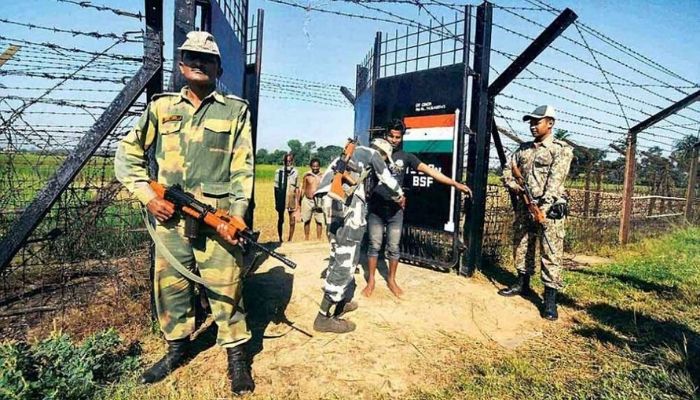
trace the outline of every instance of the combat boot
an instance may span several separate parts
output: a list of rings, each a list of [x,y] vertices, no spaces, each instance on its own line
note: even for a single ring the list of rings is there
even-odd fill
[[[354,301],[350,300],[352,301],[341,301],[336,307],[334,314],[335,317],[339,318],[343,316],[348,313],[352,312],[358,309],[359,307],[358,303]]]
[[[557,290],[549,287],[545,287],[544,296],[544,308],[542,316],[547,320],[554,321],[558,319],[558,314],[556,300]]]
[[[511,297],[517,295],[526,295],[530,293],[530,276],[526,274],[518,273],[518,280],[514,284],[507,288],[500,289],[497,294],[507,297]]]
[[[231,390],[236,395],[242,395],[251,393],[255,390],[255,385],[251,371],[251,361],[246,351],[246,343],[232,348],[226,348],[228,361],[228,376],[231,381]]]
[[[168,345],[168,351],[166,355],[144,372],[141,377],[140,381],[144,384],[148,384],[160,381],[168,375],[174,370],[183,364],[186,359],[189,346],[189,338],[186,338],[178,340],[172,341],[167,341]]]
[[[313,325],[314,330],[320,332],[343,333],[347,333],[355,330],[356,326],[353,322],[347,320],[332,316],[326,316],[320,313],[318,313]]]

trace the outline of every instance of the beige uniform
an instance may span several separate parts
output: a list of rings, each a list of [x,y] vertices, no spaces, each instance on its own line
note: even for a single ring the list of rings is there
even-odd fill
[[[565,231],[565,219],[556,220],[546,219],[544,230],[534,222],[524,204],[520,201],[517,205],[513,225],[513,236],[512,240],[515,266],[519,273],[533,275],[535,268],[535,251],[539,242],[541,271],[541,277],[544,285],[558,290],[562,288],[561,268]],[[523,143],[512,155],[511,162],[517,165],[530,189],[533,197],[546,215],[552,205],[565,194],[564,183],[568,174],[573,155],[572,147],[564,142],[555,139],[551,135],[541,143],[531,142]],[[511,169],[505,168],[503,175],[506,186],[516,185]],[[542,239],[543,232],[551,245],[551,250]]]

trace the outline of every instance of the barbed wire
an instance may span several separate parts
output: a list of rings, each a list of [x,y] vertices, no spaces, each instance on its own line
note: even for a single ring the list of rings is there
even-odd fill
[[[601,56],[612,62],[629,69],[645,77],[661,84],[666,85],[687,97],[688,93],[676,88],[672,85],[646,73],[637,68],[619,60],[619,59],[594,49],[589,50],[593,53]],[[547,26],[517,13],[508,10],[504,10],[508,13],[537,26],[543,28]],[[568,56],[576,59],[594,68],[597,68],[597,66],[579,58],[569,52],[565,52],[553,45],[550,45],[551,48],[560,52]],[[535,40],[533,38],[498,24],[493,24],[501,29],[507,30],[512,33],[530,40]],[[565,33],[560,36],[570,42],[587,50],[588,48],[582,43],[569,37]],[[670,103],[674,103],[674,100],[651,91],[648,92],[660,97]],[[617,78],[631,83],[630,81],[615,74],[609,71],[608,74]],[[700,113],[700,111],[689,108],[687,109]]]
[[[50,27],[8,20],[9,19],[0,18],[0,23],[8,24],[25,27],[32,29],[44,30],[56,33],[67,33],[76,36],[82,36],[95,38],[99,39],[106,38],[117,40],[122,40],[125,42],[142,42],[142,39],[132,38],[127,37],[130,35],[138,34],[143,35],[143,31],[139,31],[125,32],[120,35],[113,33],[108,33],[93,31],[83,31],[68,29],[63,29],[54,27]]]
[[[77,48],[69,48],[58,45],[54,43],[50,43],[46,42],[42,43],[34,42],[16,38],[12,38],[0,35],[0,39],[12,43],[18,43],[51,49],[56,51],[61,50],[68,51],[66,52],[85,54],[91,56],[99,55],[101,57],[109,58],[118,60],[129,61],[142,62],[142,57],[136,57],[123,54],[111,54],[109,53],[89,51]],[[123,43],[120,39],[117,43]]]
[[[582,22],[577,21],[577,24],[590,33],[606,43],[642,62],[662,72],[693,85],[693,87],[697,87],[698,82],[693,82],[683,77],[640,53],[625,45],[609,37],[597,30],[589,26]],[[546,10],[553,14],[557,14],[561,12],[552,6],[540,0],[524,0],[531,4],[540,4]]]
[[[89,1],[67,0],[56,0],[59,2],[74,4],[84,8],[89,8],[94,9],[100,11],[108,11],[117,15],[120,16],[135,18],[141,21],[145,18],[140,11],[137,13],[106,6],[94,5]]]
[[[47,66],[46,61],[39,58],[34,59],[20,56],[21,57],[14,57],[4,65],[14,67],[35,68],[57,70],[63,70],[67,67],[72,68],[77,66],[77,63],[55,61],[48,65]],[[139,69],[135,66],[131,68],[127,67],[118,67],[101,65],[98,63],[93,63],[88,67],[83,70],[101,73],[106,75],[123,73],[132,74]]]
[[[590,104],[548,91],[543,93],[582,107],[621,119],[629,126],[629,119],[625,110],[629,109],[648,117],[652,113],[623,104],[621,97],[659,110],[665,107],[644,100],[638,97],[627,95],[616,90],[614,86],[640,88],[668,102],[673,100],[649,89],[657,87],[669,88],[677,90],[696,86],[679,87],[658,79],[655,80],[656,84],[649,84],[639,83],[614,74],[606,73],[596,56],[601,53],[582,42],[569,38],[570,41],[587,50],[593,59],[593,62],[589,62],[565,50],[557,49],[562,53],[604,74],[604,82],[592,82],[557,68],[559,72],[567,74],[578,82],[590,84],[611,94],[615,100],[611,101],[594,95],[590,92],[578,90],[563,83],[572,83],[571,80],[559,80],[542,76],[530,71],[534,75],[531,79],[554,84],[583,98],[589,98],[604,104],[614,105],[620,108],[620,113],[611,112],[609,108],[594,107]],[[378,18],[385,22],[399,23],[405,26],[413,27],[417,29],[428,28],[442,31],[444,37],[460,40],[459,36],[452,33],[438,17],[431,13],[427,13],[432,20],[437,22],[437,26],[433,27],[416,21],[393,12],[369,5],[373,3],[380,4],[394,3],[415,6],[422,10],[426,5],[452,8],[464,5],[452,3],[444,3],[436,1],[367,1],[335,0],[333,1],[352,3],[372,12],[381,14],[389,18]],[[308,11],[328,12],[332,14],[377,20],[376,17],[347,13],[315,7],[307,7],[287,2],[286,5],[302,8]],[[675,141],[679,138],[655,133],[650,129],[643,132],[651,141],[668,148],[668,142],[653,137]],[[628,129],[615,124],[605,123],[609,128],[583,123],[589,128],[593,128],[608,132],[614,132],[619,135],[624,135]],[[540,11],[551,11],[546,7],[497,7],[513,13],[517,10]],[[694,124],[685,126],[670,122],[663,128],[670,132],[681,135],[685,133],[669,128],[681,128],[690,129]],[[509,33],[532,40],[529,36],[495,23],[494,25],[505,29]],[[530,90],[542,92],[542,89],[523,83],[518,79],[515,84]],[[601,121],[575,113],[570,113],[583,120],[589,120],[600,125]],[[518,16],[540,27],[545,26],[529,18]],[[698,121],[683,114],[677,114],[681,118],[694,122]],[[644,72],[630,65],[629,68],[645,76]],[[613,82],[608,75],[614,76],[617,80]],[[508,54],[512,59],[516,56]],[[603,55],[609,59],[610,55]],[[551,69],[552,65],[545,65]]]

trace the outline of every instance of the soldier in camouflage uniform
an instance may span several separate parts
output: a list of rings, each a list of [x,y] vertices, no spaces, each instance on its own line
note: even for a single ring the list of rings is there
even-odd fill
[[[565,231],[566,201],[564,197],[564,183],[568,173],[573,156],[572,148],[567,143],[553,138],[552,131],[555,120],[555,109],[550,106],[540,106],[530,114],[524,116],[523,120],[529,122],[534,141],[521,144],[511,157],[511,162],[503,171],[503,182],[510,191],[520,195],[524,190],[516,181],[512,173],[511,164],[517,165],[536,202],[546,216],[544,227],[535,222],[522,201],[517,203],[513,225],[514,262],[518,275],[518,281],[513,285],[498,292],[504,296],[524,295],[530,292],[530,277],[535,271],[535,252],[538,240],[540,253],[541,278],[545,287],[543,317],[549,320],[556,320],[558,316],[556,302],[556,292],[562,288],[561,267]],[[545,245],[544,235],[551,246]]]
[[[366,179],[371,176],[373,180],[382,182],[394,196],[394,200],[403,207],[405,203],[401,186],[391,174],[385,162],[391,160],[392,147],[385,139],[375,139],[372,143],[372,147],[356,146],[349,163],[354,169],[353,175],[356,185],[343,184],[348,199],[344,202],[331,198],[328,194],[334,175],[333,167],[338,160],[334,161],[322,177],[315,196],[323,196],[322,202],[329,234],[331,249],[329,265],[324,287],[324,293],[319,312],[314,322],[314,330],[322,332],[345,333],[355,330],[355,324],[340,317],[346,313],[357,309],[357,304],[353,302],[355,257],[366,229]]]
[[[184,219],[175,214],[172,204],[158,198],[148,184],[145,153],[153,145],[158,169],[158,182],[167,186],[178,184],[198,200],[219,209],[225,209],[232,215],[244,217],[252,192],[254,163],[249,109],[245,101],[234,96],[224,95],[215,91],[215,82],[222,72],[219,50],[213,36],[206,32],[190,32],[182,47],[179,68],[188,84],[178,93],[167,93],[154,96],[135,128],[120,142],[115,158],[115,175],[157,219],[154,240],[158,241],[187,269],[197,269],[203,279],[217,284],[206,288],[211,310],[218,328],[217,343],[227,350],[232,391],[236,394],[252,392],[255,386],[250,372],[250,360],[243,345],[252,337],[246,324],[241,293],[241,254],[236,237],[223,238],[213,229],[200,226],[196,240],[184,237]],[[160,251],[156,251],[154,282],[155,303],[161,330],[168,344],[168,353],[142,375],[142,383],[158,382],[187,359],[190,336],[195,329],[194,284],[176,271]]]

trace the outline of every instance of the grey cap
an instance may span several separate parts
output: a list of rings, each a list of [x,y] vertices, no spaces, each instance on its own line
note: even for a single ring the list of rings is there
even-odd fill
[[[218,46],[212,34],[204,31],[192,31],[187,34],[187,38],[181,47],[177,47],[179,51],[187,51],[203,53],[215,55],[221,57]]]
[[[556,119],[554,106],[549,105],[543,105],[538,107],[531,113],[523,116],[523,121],[528,121],[532,119],[541,119],[547,117],[554,119]]]

